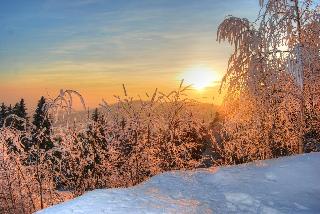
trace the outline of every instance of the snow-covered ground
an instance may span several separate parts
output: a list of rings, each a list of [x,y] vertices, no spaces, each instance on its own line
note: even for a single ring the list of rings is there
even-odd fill
[[[165,173],[154,177],[147,181],[132,188],[97,190],[89,192],[79,197],[69,201],[46,209],[38,212],[42,214],[92,213],[96,214],[103,213],[320,213],[320,153],[313,153],[272,160],[262,161],[243,165],[210,169],[201,169],[190,171],[177,171]]]

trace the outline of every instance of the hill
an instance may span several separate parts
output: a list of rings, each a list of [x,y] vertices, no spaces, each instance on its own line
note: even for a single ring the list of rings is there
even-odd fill
[[[319,168],[320,162],[320,152],[257,162],[235,166],[187,171],[176,171],[160,174],[141,184],[131,188],[96,190],[92,191],[72,200],[46,209],[38,212],[38,214],[49,214],[58,213],[62,214],[81,213],[93,213],[97,214],[102,213],[319,213],[320,209],[320,172]]]

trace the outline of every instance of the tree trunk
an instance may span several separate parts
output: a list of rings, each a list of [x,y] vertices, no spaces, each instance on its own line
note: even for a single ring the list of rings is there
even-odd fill
[[[302,33],[301,26],[301,18],[299,9],[299,5],[298,0],[294,0],[294,6],[296,15],[295,20],[297,26],[298,42],[299,50],[297,58],[298,56],[298,63],[301,63],[300,73],[301,77],[301,83],[300,87],[301,92],[300,103],[300,108],[301,112],[300,119],[300,136],[298,148],[298,153],[300,154],[304,152],[304,133],[306,125],[305,118],[305,108],[304,89],[304,68],[302,58],[301,47],[302,49],[302,44],[301,31]]]

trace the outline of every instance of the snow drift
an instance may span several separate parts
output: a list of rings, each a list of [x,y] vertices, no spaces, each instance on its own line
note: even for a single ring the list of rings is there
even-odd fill
[[[38,214],[49,214],[58,213],[62,214],[77,213],[93,213],[97,214],[102,213],[320,213],[320,153],[313,153],[271,160],[262,161],[236,166],[206,169],[201,169],[190,171],[177,171],[169,172],[153,177],[148,181],[134,187],[128,188],[97,190],[92,191],[74,199],[46,209],[38,212]]]

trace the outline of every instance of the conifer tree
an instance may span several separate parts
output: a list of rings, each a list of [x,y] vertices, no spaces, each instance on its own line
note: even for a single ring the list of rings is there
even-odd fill
[[[28,122],[27,110],[24,99],[22,98],[18,104],[17,102],[13,108],[12,113],[13,114],[14,114],[20,118],[24,119],[26,124],[25,125],[23,121],[15,121],[14,123],[14,127],[19,130],[22,131],[27,127],[24,126],[28,124],[27,120]]]
[[[8,116],[13,113],[13,109],[11,105],[11,104],[7,107],[5,107],[3,122],[3,125],[8,126],[10,126],[12,123],[12,119],[10,118],[7,119]]]
[[[46,101],[44,97],[42,96],[38,102],[38,104],[33,117],[33,123],[32,121],[33,126],[32,131],[33,144],[38,144],[41,150],[42,149],[49,150],[49,149],[53,148],[53,143],[51,140],[50,135],[52,127],[50,126],[52,125],[50,119],[47,114],[46,108],[45,107]]]
[[[7,108],[5,104],[3,102],[0,107],[0,127],[2,127],[4,122],[4,120],[6,116],[7,112]]]
[[[96,107],[92,115],[92,119],[94,122],[98,122],[99,118],[99,113],[97,108]]]

